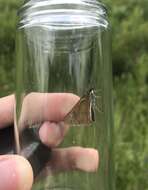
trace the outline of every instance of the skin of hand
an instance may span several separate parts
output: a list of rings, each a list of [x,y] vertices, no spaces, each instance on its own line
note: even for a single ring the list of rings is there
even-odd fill
[[[21,115],[19,125],[23,128],[30,124],[38,123],[40,121],[44,122],[40,128],[39,133],[40,139],[44,144],[52,149],[52,158],[48,166],[54,170],[80,170],[88,172],[92,172],[96,171],[98,167],[99,159],[98,151],[94,149],[90,148],[75,147],[61,148],[56,147],[61,143],[69,129],[69,126],[61,121],[68,112],[76,103],[79,99],[79,97],[73,94],[69,94],[61,93],[53,94],[31,93],[25,97],[23,102]],[[24,158],[20,156],[16,155],[0,155],[0,190],[30,190],[32,186],[33,182],[33,172],[30,163]],[[4,128],[13,123],[13,113],[15,101],[14,94],[0,99],[0,129]],[[30,112],[32,114],[26,114]],[[49,110],[48,108],[52,108]],[[36,102],[36,104],[33,103]]]

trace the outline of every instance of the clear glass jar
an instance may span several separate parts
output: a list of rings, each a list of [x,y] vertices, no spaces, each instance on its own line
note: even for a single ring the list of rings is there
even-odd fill
[[[19,12],[19,20],[17,32],[16,46],[17,64],[16,91],[15,128],[16,152],[26,157],[31,163],[34,171],[35,179],[33,189],[38,190],[52,189],[57,190],[110,190],[114,189],[114,175],[112,153],[113,126],[112,113],[112,79],[111,58],[110,27],[107,18],[105,7],[100,3],[95,0],[30,0],[25,2]]]

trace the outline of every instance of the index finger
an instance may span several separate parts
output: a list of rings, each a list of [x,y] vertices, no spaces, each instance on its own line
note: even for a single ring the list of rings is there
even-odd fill
[[[22,105],[20,116],[18,121],[20,126],[22,127],[27,125],[31,125],[36,123],[40,123],[46,121],[54,122],[58,122],[62,121],[64,117],[69,111],[76,103],[79,99],[79,97],[73,94],[69,93],[29,93],[24,99]]]
[[[79,99],[79,97],[71,93],[31,93],[24,97],[22,104],[21,111],[19,114],[19,123],[22,127],[23,126],[34,124],[40,122],[47,121],[60,122],[69,111],[76,103]],[[14,112],[15,98],[13,94],[9,96],[2,98],[0,98],[0,128],[2,128],[12,124],[14,121]]]
[[[14,114],[14,99],[15,101],[14,95],[10,95],[2,98],[0,98],[0,128],[3,128],[12,124],[14,119],[13,114],[14,116],[13,112]]]

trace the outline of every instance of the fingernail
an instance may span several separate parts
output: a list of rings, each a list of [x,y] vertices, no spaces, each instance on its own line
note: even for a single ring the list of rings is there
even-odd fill
[[[41,127],[39,131],[39,135],[42,142],[43,143],[47,145],[47,146],[54,147],[56,144],[57,139],[59,136],[60,131],[59,133],[59,126],[58,128],[57,124],[48,122],[44,122],[44,123]]]
[[[88,172],[93,172],[97,171],[99,162],[99,158],[98,151],[94,149],[84,148],[86,149],[82,149],[81,151],[81,155],[80,153],[79,157],[77,157],[75,165],[76,167],[76,169],[82,170]]]
[[[0,158],[0,190],[30,190],[32,185],[33,180],[33,176],[32,169],[30,165],[27,160],[26,161],[23,157],[17,156],[8,156],[4,157]]]
[[[50,147],[55,147],[60,144],[64,137],[67,131],[68,127],[68,126],[61,122],[62,123],[57,124],[55,123],[45,122],[42,126],[39,131],[39,135],[41,139],[42,143],[43,143]]]

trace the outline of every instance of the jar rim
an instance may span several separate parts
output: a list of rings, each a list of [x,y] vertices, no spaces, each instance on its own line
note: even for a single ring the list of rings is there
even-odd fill
[[[25,23],[30,22],[28,21],[35,18],[35,17],[47,14],[51,15],[52,13],[56,15],[53,16],[60,14],[63,16],[65,10],[65,13],[70,15],[70,12],[74,13],[74,14],[78,12],[79,16],[84,15],[89,16],[89,20],[90,18],[95,24],[94,20],[96,20],[96,23],[100,20],[105,23],[104,25],[108,24],[107,17],[107,11],[105,5],[100,2],[96,0],[27,0],[19,11],[18,13],[20,20],[19,24],[21,25],[25,25]]]
[[[107,14],[107,9],[105,5],[103,3],[96,0],[26,0],[21,8],[19,9],[18,14],[20,16],[22,11],[22,15],[24,11],[30,7],[34,7],[37,2],[38,5],[36,6],[47,6],[48,4],[51,5],[60,4],[58,5],[63,4],[72,4],[74,5],[79,4],[83,4],[91,6],[89,7],[100,8],[102,11],[99,12],[101,16],[102,15]]]

